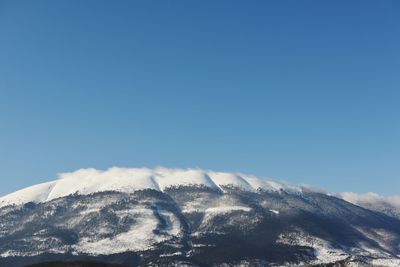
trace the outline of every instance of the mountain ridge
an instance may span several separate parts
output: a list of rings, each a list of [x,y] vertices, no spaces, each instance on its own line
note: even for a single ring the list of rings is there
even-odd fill
[[[60,179],[28,188],[2,198],[0,208],[0,265],[18,267],[48,261],[94,260],[130,266],[333,266],[400,266],[400,222],[398,218],[358,206],[335,196],[321,191],[263,179],[248,175],[205,171],[197,169],[133,169],[113,168],[105,171],[87,169],[60,175]]]
[[[260,189],[270,191],[282,191],[300,193],[304,187],[291,185],[287,183],[273,181],[247,174],[223,172],[206,171],[201,169],[171,169],[158,167],[154,169],[144,168],[125,168],[113,167],[107,170],[102,171],[91,168],[78,170],[70,173],[63,173],[59,175],[59,179],[31,186],[7,195],[0,198],[0,206],[4,206],[10,204],[22,204],[30,202],[45,202],[60,197],[67,196],[74,193],[85,194],[108,191],[127,192],[132,192],[145,189],[153,189],[158,191],[162,191],[170,187],[176,187],[188,185],[200,185],[215,189],[221,190],[221,186],[234,186],[245,190],[254,191]]]

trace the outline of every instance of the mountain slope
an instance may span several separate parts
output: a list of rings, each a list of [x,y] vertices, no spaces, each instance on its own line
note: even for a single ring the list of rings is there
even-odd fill
[[[114,168],[103,172],[90,169],[62,175],[59,180],[26,189],[0,199],[0,266],[20,266],[50,260],[92,259],[132,266],[164,265],[221,266],[225,264],[247,266],[294,266],[326,264],[340,262],[349,266],[400,266],[400,221],[393,217],[357,206],[336,197],[303,188],[270,181],[246,175],[209,172],[199,170],[143,169],[124,169]]]
[[[365,208],[376,211],[381,212],[390,216],[400,218],[400,196],[380,196],[374,193],[358,194],[350,192],[347,192],[337,195],[347,201]]]
[[[62,173],[58,180],[53,181],[33,186],[0,198],[0,206],[4,206],[10,204],[21,204],[31,202],[43,202],[77,193],[84,195],[98,192],[113,191],[130,193],[138,190],[151,189],[161,192],[168,188],[182,186],[203,186],[221,191],[221,186],[234,186],[249,191],[254,191],[260,189],[268,191],[278,191],[282,190],[287,191],[300,192],[302,188],[262,179],[249,175],[206,171],[195,169],[173,169],[159,168],[155,169],[139,168],[117,168],[115,167],[105,171],[101,171],[94,169],[83,169],[70,173]]]

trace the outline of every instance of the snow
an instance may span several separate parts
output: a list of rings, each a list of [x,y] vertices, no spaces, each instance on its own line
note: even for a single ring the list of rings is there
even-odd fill
[[[375,193],[370,192],[364,194],[360,194],[352,192],[342,192],[344,193],[335,194],[335,196],[344,199],[344,200],[359,206],[372,210],[384,213],[390,216],[394,216],[395,217],[400,218],[400,196],[396,195],[392,196],[381,196]]]
[[[0,198],[0,207],[3,206],[14,204],[18,205],[30,202],[37,202],[35,203],[46,201],[49,194],[56,183],[54,180],[53,182],[49,182],[35,185],[15,192],[8,195],[6,197]]]
[[[205,211],[206,214],[222,214],[229,213],[235,211],[243,211],[247,212],[251,211],[251,208],[243,206],[221,206],[217,207],[207,208]]]
[[[373,259],[371,262],[371,266],[375,266],[392,267],[396,267],[400,266],[400,259]]]
[[[72,173],[64,173],[60,175],[60,178],[50,194],[47,200],[51,200],[57,198],[62,197],[76,193],[83,194],[90,194],[96,192],[109,191],[128,192],[132,192],[136,190],[149,189],[159,190],[158,184],[154,180],[151,171],[143,169],[112,168],[106,171],[99,171],[95,169],[82,169]]]
[[[260,189],[268,191],[278,192],[285,191],[289,193],[301,193],[301,187],[294,186],[265,179],[250,175],[234,173],[206,171],[199,169],[171,169],[158,167],[154,169],[144,168],[124,168],[114,167],[104,171],[91,168],[78,170],[73,172],[60,174],[57,180],[42,184],[35,185],[0,198],[0,207],[12,204],[23,204],[29,202],[40,203],[77,193],[83,195],[107,191],[113,191],[129,193],[139,190],[150,189],[161,191],[171,187],[188,186],[203,186],[217,190],[223,191],[223,186],[230,186],[239,188],[249,191],[256,191]]]
[[[132,228],[128,231],[120,234],[112,238],[106,238],[98,240],[93,240],[90,238],[82,238],[78,244],[73,246],[74,250],[79,253],[87,253],[92,255],[111,254],[121,253],[127,251],[142,251],[151,249],[153,245],[168,239],[168,236],[157,235],[153,232],[158,226],[158,220],[151,209],[135,209],[130,211],[131,214],[135,214],[135,216],[138,220]],[[172,227],[171,233],[177,234],[176,232],[177,227]]]
[[[300,231],[296,231],[298,232],[293,232],[280,235],[276,243],[280,243],[290,245],[296,245],[305,246],[313,248],[316,259],[308,263],[311,264],[324,264],[333,263],[338,261],[343,260],[350,256],[350,255],[342,250],[332,247],[330,243],[322,239],[307,234]]]
[[[362,206],[364,205],[368,206],[371,206],[390,205],[399,210],[400,210],[400,196],[381,196],[375,193],[371,192],[366,193],[364,194],[360,194],[352,192],[344,192],[339,194],[338,195],[338,196],[351,203]]]
[[[250,191],[254,190],[252,186],[244,178],[237,174],[224,172],[209,172],[209,176],[211,177],[214,182],[220,186],[231,186],[240,188],[244,190]]]
[[[241,174],[241,178],[242,176],[251,186],[254,190],[258,190],[259,189],[271,192],[279,192],[284,191],[290,193],[299,193],[302,191],[301,187],[287,184],[265,179],[261,179],[255,176],[251,175]]]
[[[179,256],[183,254],[182,252],[176,252],[174,253],[166,254],[162,254],[158,257],[170,257]]]
[[[277,210],[271,209],[268,211],[270,211],[275,214],[278,215],[279,215],[279,211]]]
[[[223,194],[225,187],[235,187],[247,191],[256,192],[260,189],[266,191],[279,193],[283,191],[289,193],[298,194],[302,193],[302,187],[295,186],[240,173],[216,172],[197,169],[137,168],[119,168],[115,167],[107,170],[81,169],[74,172],[60,174],[57,180],[33,186],[16,192],[0,198],[0,207],[12,204],[21,204],[29,202],[45,202],[76,193],[85,195],[97,192],[114,191],[128,193],[146,189],[158,190],[162,192],[171,187],[186,186],[203,186],[221,191],[215,198],[207,198],[209,192],[201,192],[199,196],[179,207],[183,213],[204,212],[201,231],[193,232],[191,236],[200,236],[204,230],[218,234],[226,233],[212,229],[213,225],[208,228],[207,223],[212,222],[214,217],[234,212],[241,219],[252,220],[247,218],[252,209],[240,200],[233,197],[229,194]],[[128,229],[109,238],[107,225],[100,224],[98,228],[92,230],[100,234],[96,237],[88,236],[81,237],[78,243],[71,247],[60,247],[60,250],[53,250],[54,253],[63,253],[63,248],[77,254],[82,253],[111,254],[129,251],[141,251],[152,249],[156,243],[167,241],[184,235],[183,227],[180,220],[173,212],[160,208],[149,208],[147,201],[145,205],[137,205],[131,209],[114,211],[120,219],[129,216],[135,218],[135,223]],[[299,231],[281,234],[277,242],[292,245],[307,246],[314,249],[315,257],[312,264],[322,264],[329,263],[344,259],[352,254],[347,248],[339,248],[324,240]],[[383,250],[374,249],[366,244],[360,243],[356,254],[370,257],[374,266],[400,266],[400,259],[391,259],[389,254]],[[72,227],[90,218],[90,213],[97,213],[104,207],[118,201],[118,197],[114,198],[111,194],[105,198],[98,196],[102,200],[83,204],[84,209],[75,217],[70,218],[68,225]],[[381,248],[389,250],[392,244],[397,241],[395,233],[379,228],[365,228],[354,227],[367,238],[376,241]],[[262,202],[262,206],[269,210],[273,216],[285,213],[281,206]],[[43,239],[38,251],[50,251],[46,246],[49,239]],[[36,241],[41,238],[43,229],[38,229],[31,239]],[[18,255],[19,251],[4,251],[0,257]],[[157,234],[155,230],[160,227],[159,215],[163,218],[165,222],[161,230],[162,234]],[[18,226],[7,232],[0,232],[0,235],[11,234],[20,230]],[[50,209],[44,216],[50,216],[54,210]],[[223,222],[228,225],[231,221],[227,219]],[[80,204],[74,204],[73,208],[78,208]],[[166,253],[166,257],[176,255]],[[29,217],[25,223],[34,219]],[[200,247],[203,245],[199,244],[192,247]],[[63,225],[53,225],[58,228]],[[159,216],[154,215],[156,210]]]
[[[350,261],[345,266],[367,266],[396,267],[400,266],[400,259],[394,258],[382,250],[377,250],[369,247],[365,244],[359,244],[359,248],[353,249],[349,252],[338,248],[332,247],[329,242],[314,236],[309,235],[298,230],[299,231],[281,234],[276,242],[291,245],[298,245],[310,247],[314,249],[314,254],[316,258],[307,264],[313,265],[334,263],[341,260],[347,259],[350,257],[354,259],[354,255],[359,256],[364,256],[368,257],[363,259],[367,261],[363,263]],[[304,262],[300,264],[290,264],[290,266],[304,266]]]
[[[396,234],[383,229],[370,228],[370,227],[366,228],[355,226],[355,228],[365,236],[370,239],[373,240],[378,243],[380,247],[389,251],[392,246],[393,242],[397,240]],[[385,255],[386,253],[382,251],[379,251],[379,256]],[[364,246],[363,249],[373,254],[372,252],[367,249],[367,246]]]
[[[162,216],[163,216],[165,220],[166,220],[168,225],[167,226],[166,232],[170,235],[173,236],[180,236],[181,232],[181,227],[179,219],[175,214],[169,211],[163,210],[158,210],[158,213]]]
[[[173,169],[159,168],[154,171],[155,177],[158,183],[161,190],[171,187],[178,186],[204,186],[215,189],[219,189],[219,187],[210,177],[205,171],[192,169],[185,170],[179,169]]]
[[[226,214],[228,214],[232,212],[239,211],[246,212],[250,212],[251,210],[251,208],[243,206],[218,206],[220,207],[215,207],[207,208],[205,211],[205,215],[203,219],[202,224],[206,224],[207,223],[213,218],[216,216]]]

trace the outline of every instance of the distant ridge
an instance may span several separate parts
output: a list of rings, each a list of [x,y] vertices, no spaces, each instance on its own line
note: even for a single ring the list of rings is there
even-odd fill
[[[59,179],[29,187],[0,198],[0,206],[15,204],[22,204],[30,202],[40,203],[74,194],[78,194],[85,195],[100,192],[112,191],[130,193],[138,190],[151,189],[159,191],[163,191],[167,188],[183,186],[203,186],[214,189],[223,191],[222,186],[231,186],[238,187],[244,190],[249,191],[266,190],[264,191],[277,192],[282,191],[296,193],[302,192],[302,187],[260,178],[252,175],[237,173],[207,171],[199,169],[179,169],[157,168],[153,169],[145,168],[122,168],[114,167],[104,171],[93,169],[82,169],[69,173],[63,173],[59,175]]]
[[[107,170],[83,169],[70,173],[59,174],[59,179],[30,187],[11,194],[0,199],[0,266],[25,267],[29,264],[44,267],[67,267],[93,266],[105,266],[98,263],[80,261],[87,260],[123,264],[130,267],[147,266],[269,266],[273,267],[292,266],[345,266],[358,267],[375,266],[400,267],[400,221],[396,214],[379,212],[350,203],[335,195],[301,186],[291,185],[240,173],[216,172],[198,169],[136,168],[112,168]],[[396,199],[391,199],[392,203],[396,205]],[[384,209],[391,206],[379,205]]]
[[[126,265],[107,263],[96,261],[86,261],[80,260],[82,261],[62,261],[48,262],[44,262],[36,264],[25,266],[28,267],[126,267]]]

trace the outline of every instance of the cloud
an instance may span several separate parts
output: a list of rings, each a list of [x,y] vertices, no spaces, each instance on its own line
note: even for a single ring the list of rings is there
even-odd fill
[[[340,194],[343,199],[350,202],[355,204],[358,203],[384,203],[389,204],[399,209],[400,209],[400,196],[382,196],[371,192],[363,194],[359,194],[352,192],[345,192]]]
[[[393,216],[400,218],[400,196],[382,196],[375,193],[369,192],[364,194],[360,194],[352,192],[345,192],[337,194],[337,196],[349,202],[362,207],[376,211],[385,213],[385,214]]]

